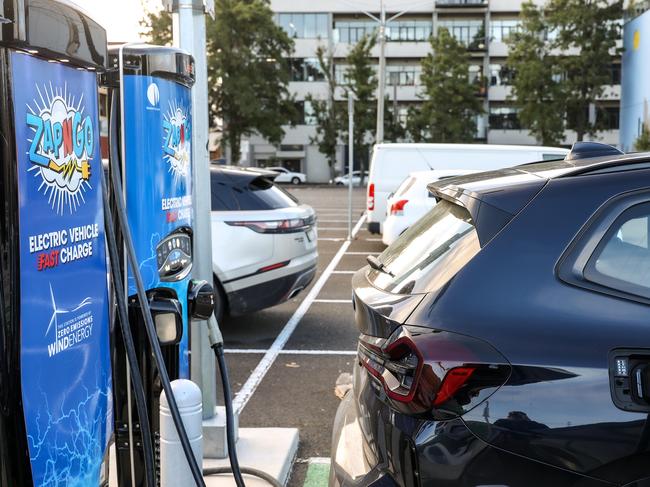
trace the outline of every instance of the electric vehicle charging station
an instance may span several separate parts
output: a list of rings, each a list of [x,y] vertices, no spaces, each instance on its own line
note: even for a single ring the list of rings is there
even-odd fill
[[[192,215],[191,89],[193,82],[193,60],[190,55],[177,49],[139,44],[122,46],[110,51],[110,68],[105,77],[105,83],[109,88],[111,128],[110,132],[111,166],[119,166],[120,184],[124,189],[126,212],[139,272],[142,278],[169,379],[188,379],[190,371],[189,354],[190,332],[189,319],[212,312],[212,287],[204,282],[191,281],[192,259]],[[120,485],[141,484],[144,474],[145,441],[138,441],[142,424],[133,406],[130,373],[126,356],[117,342],[114,364],[117,468]],[[160,447],[159,400],[162,389],[158,368],[152,362],[135,285],[134,274],[130,266],[126,266],[122,275],[129,276],[124,284],[129,300],[129,323],[139,353],[138,360],[148,404],[148,415],[153,436],[155,453],[159,461]]]
[[[0,245],[2,252],[0,259],[0,343],[3,351],[0,368],[0,486],[59,485],[102,485],[106,480],[102,466],[113,429],[112,385],[107,278],[102,195],[99,181],[102,169],[99,142],[98,89],[96,72],[104,69],[107,61],[105,30],[71,4],[56,1],[15,0],[0,2],[0,152],[2,163],[0,175]]]

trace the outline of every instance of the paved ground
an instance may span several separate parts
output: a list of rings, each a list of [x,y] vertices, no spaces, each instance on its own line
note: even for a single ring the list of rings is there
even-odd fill
[[[297,461],[290,480],[290,487],[317,487],[326,484],[326,473],[319,458],[330,456],[331,426],[339,400],[334,393],[336,379],[343,372],[351,372],[355,354],[357,333],[350,301],[352,272],[364,266],[367,253],[379,253],[384,247],[380,240],[367,232],[365,224],[359,223],[365,207],[365,189],[355,189],[353,199],[353,220],[359,230],[351,244],[344,242],[347,235],[347,189],[332,187],[301,187],[288,189],[301,201],[314,207],[318,215],[319,272],[310,287],[290,302],[247,316],[225,320],[222,327],[233,389],[238,394],[244,386],[244,393],[235,397],[235,407],[240,409],[240,425],[244,427],[296,427],[300,429],[300,444]],[[272,353],[261,366],[260,362],[270,348]],[[260,381],[249,380],[255,370]],[[279,335],[282,343],[275,342]],[[338,259],[335,266],[329,264]]]

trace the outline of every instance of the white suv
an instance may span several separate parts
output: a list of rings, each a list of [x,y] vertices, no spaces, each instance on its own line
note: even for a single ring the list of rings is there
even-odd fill
[[[315,275],[318,257],[316,217],[313,207],[302,205],[292,196],[273,182],[275,172],[224,167],[212,167],[211,174],[212,210],[211,214],[213,266],[217,319],[225,314],[238,315],[273,306],[294,297],[309,284]]]

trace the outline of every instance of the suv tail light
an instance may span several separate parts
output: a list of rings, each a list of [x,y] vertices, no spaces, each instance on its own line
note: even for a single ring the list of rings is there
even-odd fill
[[[375,206],[375,187],[374,183],[370,183],[368,187],[367,204],[367,210],[370,211],[374,210]]]
[[[231,226],[246,227],[258,233],[272,233],[276,234],[281,233],[296,233],[309,230],[315,223],[315,217],[308,218],[301,218],[280,220],[264,221],[227,221],[225,223]]]
[[[398,200],[391,205],[390,212],[391,215],[395,215],[399,216],[403,215],[404,206],[408,203],[408,200]]]
[[[511,366],[503,356],[486,342],[466,336],[422,327],[401,326],[387,339],[375,338],[362,335],[359,342],[359,362],[379,384],[394,407],[405,414],[429,415],[438,421],[460,416],[482,402],[506,382],[510,374]]]

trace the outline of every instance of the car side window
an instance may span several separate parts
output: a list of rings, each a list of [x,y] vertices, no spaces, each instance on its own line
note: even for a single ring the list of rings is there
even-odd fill
[[[650,203],[642,203],[631,207],[625,211],[615,220],[599,243],[586,265],[584,271],[584,278],[594,283],[616,290],[650,299]]]

